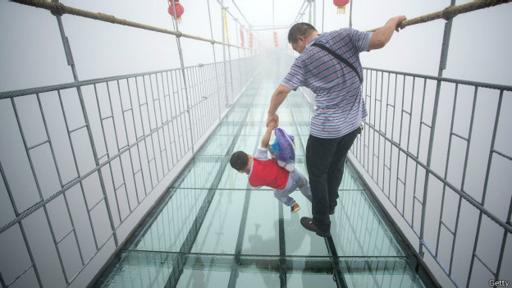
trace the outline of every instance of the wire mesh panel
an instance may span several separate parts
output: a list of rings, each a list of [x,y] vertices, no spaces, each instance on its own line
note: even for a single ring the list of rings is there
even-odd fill
[[[512,151],[510,147],[510,117],[505,113],[512,103],[512,87],[372,69],[364,69],[365,81],[363,91],[368,113],[361,136],[356,141],[351,151],[351,158],[364,173],[377,196],[431,269],[446,275],[447,285],[457,286],[483,287],[491,279],[507,279],[511,265],[505,258],[512,253],[511,227],[512,197],[510,177],[512,173]]]
[[[124,241],[133,224],[127,224],[128,220],[141,213],[139,207],[145,206],[158,186],[168,185],[174,168],[191,157],[192,151],[213,129],[234,99],[250,80],[251,75],[239,75],[236,90],[216,90],[223,83],[216,70],[218,63],[185,68],[185,82],[179,69],[112,77],[39,88],[0,93],[0,108],[2,119],[0,126],[0,214],[0,258],[14,260],[6,267],[7,261],[1,261],[1,284],[6,287],[66,287],[103,251],[112,251]],[[242,58],[226,63],[226,66],[251,66],[254,60]]]

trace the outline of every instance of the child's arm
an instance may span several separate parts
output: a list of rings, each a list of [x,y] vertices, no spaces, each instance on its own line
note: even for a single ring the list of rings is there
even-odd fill
[[[273,121],[269,123],[263,136],[260,145],[261,145],[260,147],[265,149],[268,147],[272,131],[276,127],[275,123],[276,125],[275,121]]]

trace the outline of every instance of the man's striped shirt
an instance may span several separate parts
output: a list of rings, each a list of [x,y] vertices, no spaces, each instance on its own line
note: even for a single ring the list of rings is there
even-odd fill
[[[367,113],[363,97],[361,95],[361,85],[357,76],[353,70],[325,51],[317,47],[310,45],[316,42],[323,44],[352,63],[362,77],[362,68],[359,57],[359,53],[368,50],[371,34],[370,32],[363,32],[346,28],[335,31],[320,34],[308,44],[301,55],[296,59],[282,84],[292,90],[296,90],[300,86],[304,86],[312,90],[315,95],[315,113],[311,120],[311,135],[321,138],[337,138],[345,135],[357,128]]]

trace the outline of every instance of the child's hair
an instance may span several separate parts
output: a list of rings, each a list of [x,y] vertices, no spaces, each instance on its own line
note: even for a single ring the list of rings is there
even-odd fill
[[[230,161],[231,167],[237,170],[237,171],[241,171],[245,169],[247,166],[249,161],[249,157],[248,156],[245,152],[241,151],[235,151],[231,156]]]

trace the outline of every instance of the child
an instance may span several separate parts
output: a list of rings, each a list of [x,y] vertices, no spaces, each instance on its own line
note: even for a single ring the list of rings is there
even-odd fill
[[[300,210],[299,204],[289,195],[298,188],[305,197],[311,201],[311,193],[308,180],[296,170],[288,171],[277,164],[277,160],[269,158],[267,150],[272,132],[276,125],[276,121],[269,123],[261,142],[261,147],[257,149],[255,155],[251,156],[242,151],[238,151],[232,154],[230,161],[231,166],[238,171],[249,175],[249,184],[254,187],[268,186],[275,189],[274,196],[285,205],[291,207],[291,212],[295,213]]]

